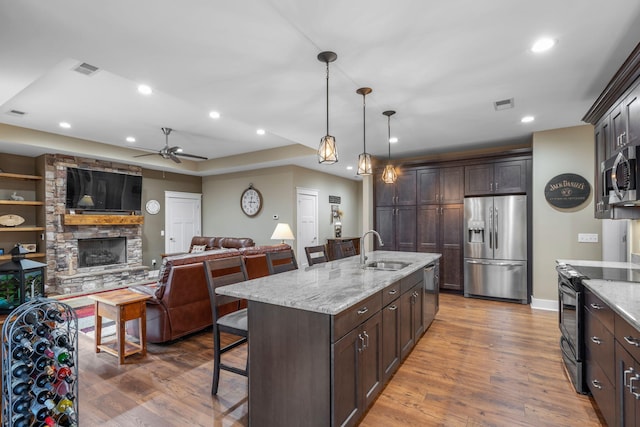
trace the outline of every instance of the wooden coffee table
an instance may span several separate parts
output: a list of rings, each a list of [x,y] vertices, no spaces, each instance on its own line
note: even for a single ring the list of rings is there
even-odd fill
[[[119,364],[124,364],[124,357],[141,352],[143,358],[146,354],[146,306],[145,301],[152,296],[142,294],[126,289],[115,290],[88,296],[94,300],[95,314],[95,353],[102,351],[118,356]],[[106,317],[115,321],[116,325],[116,339],[106,342],[102,342],[102,317]],[[139,323],[139,343],[126,340],[125,325],[127,321],[137,319]]]

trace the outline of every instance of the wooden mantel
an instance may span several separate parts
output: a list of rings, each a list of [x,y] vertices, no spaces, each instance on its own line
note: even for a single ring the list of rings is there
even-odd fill
[[[64,214],[64,225],[92,225],[96,226],[107,225],[138,225],[144,223],[144,216],[140,215],[97,215],[75,214]]]

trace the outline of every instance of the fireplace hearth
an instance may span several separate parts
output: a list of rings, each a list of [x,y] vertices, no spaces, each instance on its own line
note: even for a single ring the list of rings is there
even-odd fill
[[[81,268],[122,264],[127,264],[126,237],[114,237],[112,238],[98,238],[78,239],[78,267]]]

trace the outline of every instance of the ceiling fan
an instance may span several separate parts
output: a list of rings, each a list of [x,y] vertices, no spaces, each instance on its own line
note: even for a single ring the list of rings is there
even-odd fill
[[[133,156],[136,157],[142,157],[157,154],[166,159],[170,159],[177,163],[181,163],[181,160],[177,157],[179,156],[192,158],[206,160],[208,159],[206,157],[185,153],[183,152],[181,147],[177,146],[170,147],[168,141],[169,134],[172,132],[172,129],[163,127],[161,129],[165,136],[165,146],[160,150],[156,153],[152,153]]]

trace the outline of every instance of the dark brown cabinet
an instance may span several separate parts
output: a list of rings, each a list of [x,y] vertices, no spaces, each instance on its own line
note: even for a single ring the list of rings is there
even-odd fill
[[[455,291],[463,291],[463,224],[464,206],[460,204],[453,204],[449,205],[426,205],[418,207],[417,252],[439,253],[443,255],[440,261],[440,288]]]
[[[376,229],[382,238],[384,246],[379,247],[376,239],[375,244],[376,249],[387,250],[407,251],[412,252],[416,251],[416,206],[399,206],[397,207],[378,207],[376,210]]]
[[[383,383],[387,383],[399,366],[401,358],[400,349],[400,304],[399,300],[400,294],[400,280],[392,285],[388,286],[383,292],[382,328],[383,335],[382,346]]]
[[[463,203],[464,195],[464,169],[461,165],[460,167],[431,167],[417,170],[418,204],[440,204]]]
[[[416,170],[401,170],[396,183],[392,184],[380,183],[376,182],[375,190],[376,198],[376,206],[399,206],[416,205]]]
[[[356,425],[364,412],[371,405],[383,386],[382,373],[382,315],[379,311],[366,321],[336,342],[333,347],[334,370],[333,375],[333,400],[334,406],[333,425],[340,426],[349,426]]]
[[[640,422],[640,332],[618,315],[615,316],[615,335],[616,347],[615,351],[616,363],[616,407],[617,421],[616,425],[623,426],[637,426]]]
[[[501,194],[507,194],[526,193],[527,189],[527,160],[511,160],[493,162],[475,165],[465,166],[465,188],[464,192],[465,196],[475,196]]]

